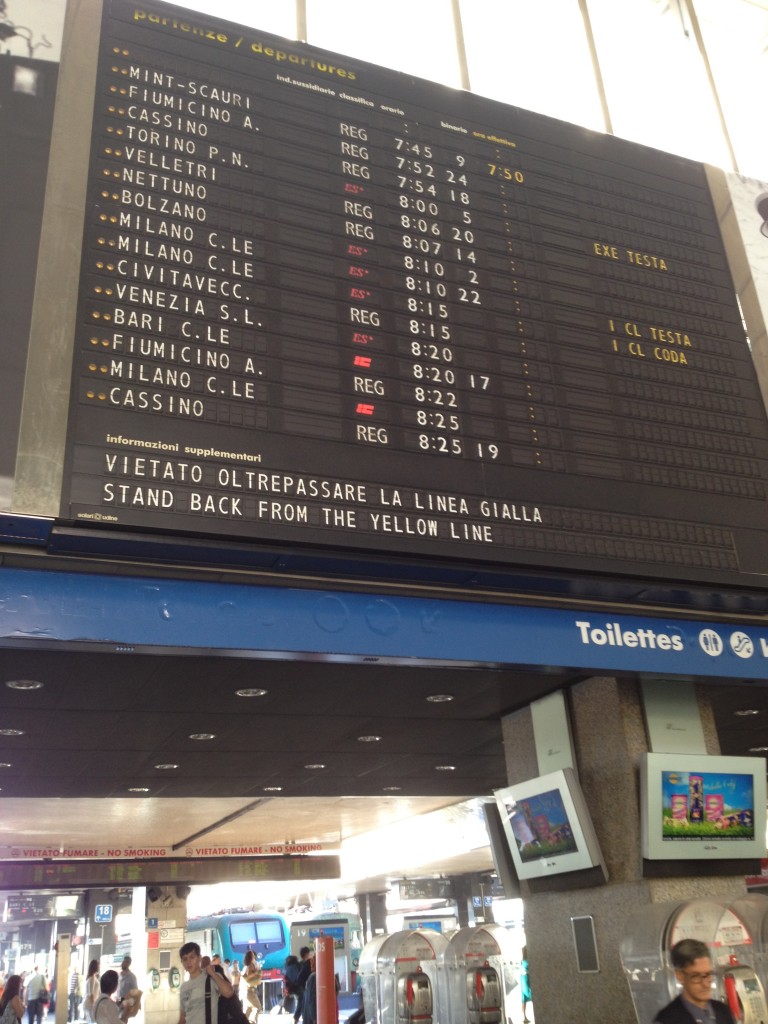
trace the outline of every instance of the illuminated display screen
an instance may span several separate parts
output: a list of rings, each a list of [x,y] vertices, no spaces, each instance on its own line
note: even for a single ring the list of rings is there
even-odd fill
[[[334,949],[344,949],[345,947],[343,926],[326,926],[309,927],[309,937],[314,948],[314,940],[324,936],[333,939]]]
[[[640,771],[643,850],[644,858],[664,860],[750,858],[764,858],[766,850],[765,807],[765,758],[664,754],[644,754]]]
[[[702,165],[527,112],[176,8],[105,0],[95,104],[62,515],[82,524],[104,524],[412,557],[732,583],[768,570],[764,533],[768,429]]]
[[[583,794],[571,769],[566,769],[494,791],[503,828],[518,877],[526,879],[592,868],[602,863],[602,856]]]
[[[565,809],[560,791],[554,790],[536,794],[531,798],[508,805],[510,827],[517,841],[521,859],[525,861],[546,858],[558,853],[571,853],[577,850],[572,827]]]
[[[751,774],[661,771],[663,805],[662,836],[665,841],[706,841],[714,836],[721,839],[752,840],[755,835],[753,778]]]
[[[57,862],[7,861],[0,863],[0,890],[40,885],[52,888],[76,885],[95,886],[121,884],[139,885],[181,883],[214,883],[228,880],[255,881],[287,880],[300,877],[310,879],[339,877],[339,860],[337,856],[328,855],[315,857],[266,857],[185,859],[156,861],[148,860],[127,861],[93,860],[76,860]]]

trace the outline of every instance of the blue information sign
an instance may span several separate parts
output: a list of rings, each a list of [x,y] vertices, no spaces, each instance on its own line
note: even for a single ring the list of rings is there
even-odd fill
[[[106,924],[112,922],[112,905],[108,904],[97,904],[95,908],[94,920],[96,924]]]
[[[271,642],[283,650],[388,657],[489,665],[517,664],[603,671],[647,672],[662,675],[765,680],[768,675],[768,625],[751,618],[743,623],[681,618],[659,611],[655,615],[614,613],[608,607],[571,610],[416,597],[382,596],[373,605],[368,594],[249,586],[182,580],[152,580],[157,601],[184,606],[186,615],[164,621],[146,600],[144,579],[103,576],[7,568],[3,570],[3,599],[0,603],[0,641],[15,640],[21,631],[44,631],[49,640],[103,643],[103,622],[120,618],[122,642],[140,647],[226,648],[233,652],[254,650],[252,621],[263,613],[276,620]],[[62,611],[75,593],[84,612],[76,620]]]

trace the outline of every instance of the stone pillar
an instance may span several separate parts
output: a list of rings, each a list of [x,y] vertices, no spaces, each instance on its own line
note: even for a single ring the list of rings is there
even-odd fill
[[[378,934],[385,933],[387,929],[387,918],[386,893],[369,893],[369,906],[371,925],[373,934]]]
[[[85,953],[85,974],[91,960],[95,959],[101,961],[101,957],[114,956],[116,947],[115,938],[115,921],[117,914],[119,899],[115,897],[113,888],[89,889],[85,894],[85,914],[87,922],[87,943]],[[112,920],[105,925],[96,920],[96,907],[109,905],[112,912]],[[100,965],[100,974],[105,968],[106,961]]]
[[[456,908],[456,913],[458,924],[460,928],[465,927],[474,922],[474,917],[471,911],[471,889],[468,876],[464,875],[452,876],[451,880]]]
[[[545,1024],[562,1024],[590,1020],[610,1020],[612,1024],[638,1024],[619,958],[619,943],[634,912],[646,905],[704,897],[729,900],[745,894],[744,877],[679,877],[663,879],[643,879],[638,766],[640,755],[648,750],[639,688],[634,682],[600,677],[586,680],[569,690],[570,717],[579,778],[608,870],[608,884],[591,888],[572,889],[573,882],[557,877],[544,881],[522,882],[530,978],[536,1019]],[[510,784],[539,775],[529,707],[504,719],[503,736]],[[594,918],[600,973],[590,974],[577,972],[570,917],[584,915]],[[703,687],[697,696],[708,753],[719,753],[713,717]]]
[[[187,906],[188,886],[150,886],[147,890],[146,914],[148,919],[157,919],[157,929],[148,929],[148,937],[146,961],[146,975],[143,979],[137,975],[139,986],[144,990],[143,1005],[143,1024],[177,1024],[179,1016],[179,991],[177,983],[183,981],[185,976],[179,957],[179,949],[183,943],[187,920]],[[166,961],[170,961],[170,968],[165,967]]]
[[[367,894],[363,893],[356,893],[355,897],[361,922],[363,946],[372,939],[372,933],[369,925],[368,912],[368,905]]]

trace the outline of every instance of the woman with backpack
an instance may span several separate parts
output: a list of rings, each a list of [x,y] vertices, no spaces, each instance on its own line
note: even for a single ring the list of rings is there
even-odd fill
[[[119,977],[116,971],[108,969],[100,979],[100,992],[94,1003],[91,1013],[95,1024],[122,1024],[117,1003],[112,997],[117,990],[119,982]]]
[[[308,947],[302,947],[301,952],[302,959],[300,960],[294,955],[290,955],[286,958],[283,985],[284,994],[283,1011],[291,1012],[289,1006],[293,1006],[294,1024],[298,1024],[302,1013],[305,985],[310,972],[309,955],[310,951]]]

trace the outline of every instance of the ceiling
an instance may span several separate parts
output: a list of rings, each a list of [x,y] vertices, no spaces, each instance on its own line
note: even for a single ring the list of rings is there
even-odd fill
[[[521,672],[336,663],[176,655],[89,653],[61,650],[0,650],[0,682],[31,680],[45,684],[37,690],[0,689],[0,727],[23,730],[23,736],[0,736],[0,756],[12,766],[0,770],[3,797],[128,798],[132,787],[146,787],[153,798],[211,797],[250,800],[265,795],[265,787],[281,787],[281,797],[381,797],[391,786],[404,795],[449,799],[488,793],[506,781],[500,722],[501,716],[558,684],[556,679]],[[265,691],[258,696],[238,696],[252,690]],[[454,699],[429,701],[437,695]]]
[[[0,729],[21,729],[23,736],[0,736],[0,845],[122,845],[127,833],[135,845],[171,847],[201,832],[213,844],[319,842],[335,849],[343,840],[480,796],[507,782],[499,719],[528,702],[580,678],[506,669],[393,666],[179,655],[92,653],[62,649],[22,649],[0,648]],[[723,753],[744,754],[752,747],[768,746],[768,687],[730,684],[710,686]],[[421,873],[488,870],[491,852],[485,848],[420,863]],[[388,876],[414,875],[413,856],[395,847]],[[42,682],[38,689],[9,689],[13,679]],[[238,696],[238,690],[266,690],[258,696]],[[452,700],[429,701],[436,695],[451,695]],[[191,739],[194,734],[213,734],[211,739]]]
[[[134,845],[172,847],[203,831],[202,842],[223,845],[318,841],[335,850],[343,840],[489,794],[507,781],[499,722],[503,715],[559,685],[556,677],[518,671],[375,665],[183,655],[92,653],[58,647],[54,649],[0,648],[0,729],[21,730],[22,736],[0,736],[0,846],[124,846],[127,828]],[[493,867],[488,847],[421,862],[419,870],[479,871]],[[391,863],[394,876],[414,873],[412,851]],[[13,689],[6,684],[19,680],[44,684],[36,689]]]

